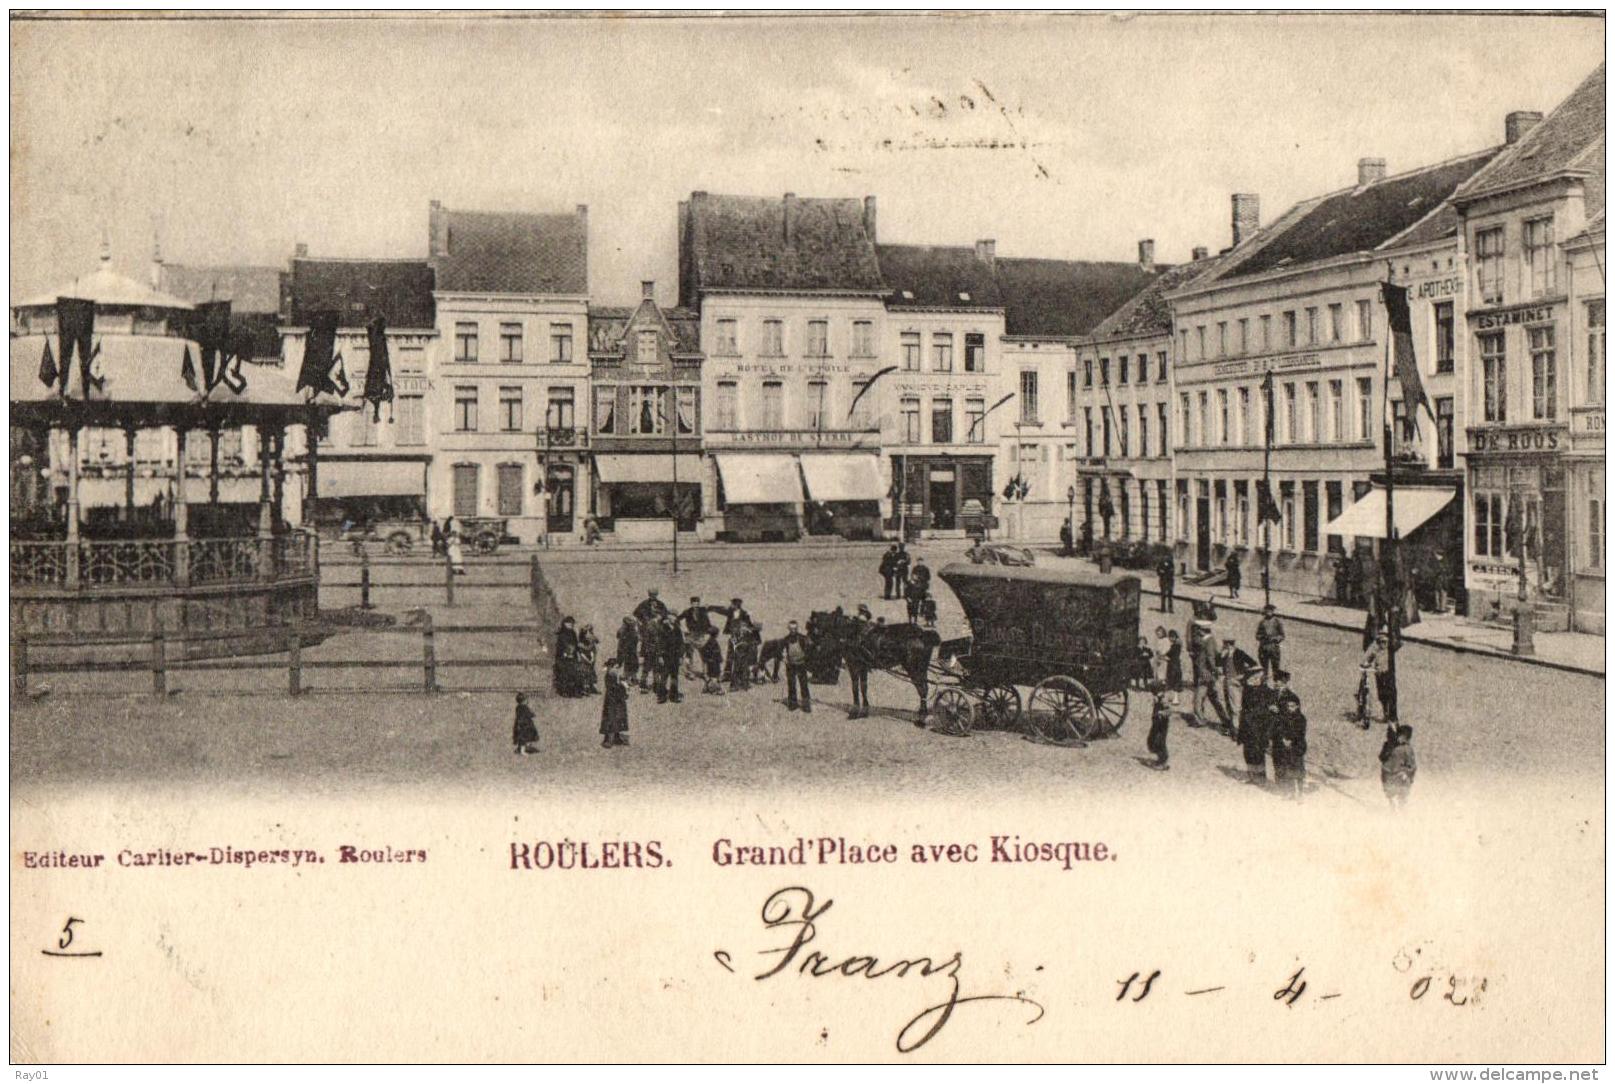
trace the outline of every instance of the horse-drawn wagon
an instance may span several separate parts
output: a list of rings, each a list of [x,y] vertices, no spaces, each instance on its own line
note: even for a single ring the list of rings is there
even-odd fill
[[[958,734],[979,728],[1024,728],[1050,741],[1084,741],[1116,732],[1124,721],[1128,709],[1127,688],[1136,662],[1139,629],[1140,583],[1137,576],[989,565],[949,564],[938,574],[959,599],[971,629],[971,636],[942,642],[938,650],[941,673],[927,710],[934,728]],[[1021,688],[1030,689],[1023,703]]]

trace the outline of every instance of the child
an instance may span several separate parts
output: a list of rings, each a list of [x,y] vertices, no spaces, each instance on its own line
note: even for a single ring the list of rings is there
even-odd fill
[[[526,693],[516,693],[515,719],[513,730],[514,753],[518,755],[537,754],[539,735],[534,714],[528,704]]]
[[[1179,700],[1178,694],[1184,684],[1183,671],[1183,644],[1179,633],[1174,629],[1168,633],[1168,647],[1166,665],[1166,683],[1170,693],[1170,703],[1175,709]]]
[[[1150,689],[1153,673],[1154,653],[1151,649],[1148,638],[1140,636],[1136,656],[1134,677],[1132,683],[1133,687],[1142,690]]]
[[[1153,768],[1164,771],[1169,769],[1167,739],[1172,709],[1168,702],[1166,687],[1157,684],[1154,690],[1151,725],[1147,740],[1147,750],[1157,756]]]
[[[627,732],[629,728],[628,713],[628,688],[622,676],[620,663],[615,657],[607,661],[605,671],[605,686],[600,727],[602,738],[602,747],[628,746]]]
[[[1411,744],[1413,728],[1406,724],[1388,728],[1386,741],[1380,752],[1382,787],[1393,809],[1400,809],[1406,804],[1416,772],[1416,760]]]

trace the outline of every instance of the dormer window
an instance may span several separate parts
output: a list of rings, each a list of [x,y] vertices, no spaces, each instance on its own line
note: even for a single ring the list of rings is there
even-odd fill
[[[636,362],[640,365],[655,365],[658,359],[658,336],[656,330],[642,330],[637,333]]]

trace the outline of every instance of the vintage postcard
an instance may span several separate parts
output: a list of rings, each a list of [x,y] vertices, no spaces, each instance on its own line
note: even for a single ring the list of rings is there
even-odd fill
[[[1548,1064],[1585,1080],[1605,1058],[1605,19],[1595,14],[312,14],[14,14],[10,24],[10,1054],[19,1074],[63,1063],[932,1062]]]

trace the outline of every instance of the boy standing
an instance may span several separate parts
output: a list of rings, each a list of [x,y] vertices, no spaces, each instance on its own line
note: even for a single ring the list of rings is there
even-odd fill
[[[515,701],[515,716],[513,730],[514,754],[519,755],[537,754],[538,750],[539,733],[536,727],[536,719],[528,703],[526,693],[517,693]]]

